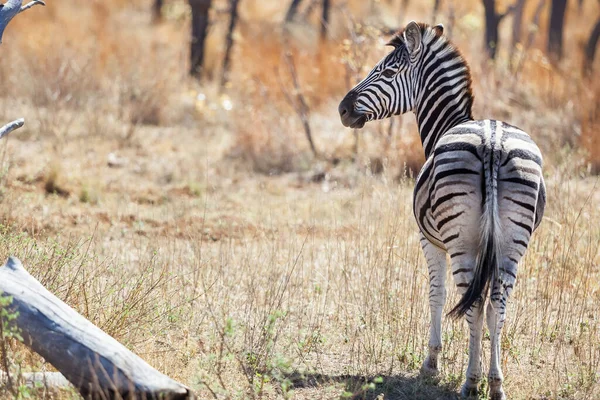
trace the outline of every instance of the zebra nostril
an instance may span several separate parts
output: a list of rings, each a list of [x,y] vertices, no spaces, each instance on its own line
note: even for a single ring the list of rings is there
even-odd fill
[[[340,103],[338,107],[338,111],[341,118],[343,124],[345,125],[354,113],[354,104],[356,97],[355,93],[351,90],[344,98]]]
[[[341,117],[346,117],[350,114],[353,107],[352,103],[349,103],[345,98],[340,104],[338,110]]]

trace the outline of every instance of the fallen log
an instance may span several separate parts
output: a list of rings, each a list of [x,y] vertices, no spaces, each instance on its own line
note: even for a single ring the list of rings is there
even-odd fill
[[[86,398],[97,399],[112,399],[117,398],[132,399],[193,399],[193,393],[185,386],[160,373],[113,338],[94,325],[47,290],[26,271],[18,259],[11,257],[4,266],[0,267],[0,295],[13,297],[9,309],[19,314],[13,322],[19,330],[25,344],[51,364]]]
[[[26,387],[31,388],[46,388],[54,390],[65,389],[72,389],[72,386],[66,378],[59,372],[23,372],[21,375]],[[6,373],[0,370],[0,388],[2,388],[1,383],[7,381],[8,377]]]

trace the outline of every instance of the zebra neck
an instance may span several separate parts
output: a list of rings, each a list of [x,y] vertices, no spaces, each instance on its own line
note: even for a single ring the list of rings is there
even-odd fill
[[[449,130],[455,126],[468,121],[473,120],[471,113],[472,95],[466,90],[455,95],[447,97],[443,100],[444,94],[434,93],[430,96],[425,96],[417,108],[415,112],[421,140],[426,158],[430,156],[434,149],[439,139]]]
[[[417,74],[415,93],[415,112],[425,155],[428,158],[440,138],[449,130],[457,125],[473,119],[472,114],[473,95],[471,87],[471,77],[468,65],[458,51],[447,42],[439,41],[429,45],[423,63]]]

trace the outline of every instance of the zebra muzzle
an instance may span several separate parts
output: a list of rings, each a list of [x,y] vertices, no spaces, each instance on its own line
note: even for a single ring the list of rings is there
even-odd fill
[[[344,98],[339,105],[338,110],[342,124],[346,127],[355,128],[361,129],[364,126],[367,120],[367,116],[364,114],[360,114],[356,112],[354,105],[357,95],[351,91]]]

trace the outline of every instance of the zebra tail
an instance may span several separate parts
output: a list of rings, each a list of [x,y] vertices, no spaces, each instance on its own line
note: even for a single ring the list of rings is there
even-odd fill
[[[501,259],[500,249],[502,230],[501,232],[500,220],[497,197],[497,181],[499,158],[495,161],[493,151],[491,157],[491,177],[490,182],[485,182],[485,167],[484,169],[485,201],[482,212],[480,241],[476,263],[474,276],[467,290],[457,304],[448,314],[452,318],[457,319],[465,315],[474,304],[487,298],[488,291],[491,285],[499,275],[500,266],[499,263]]]

